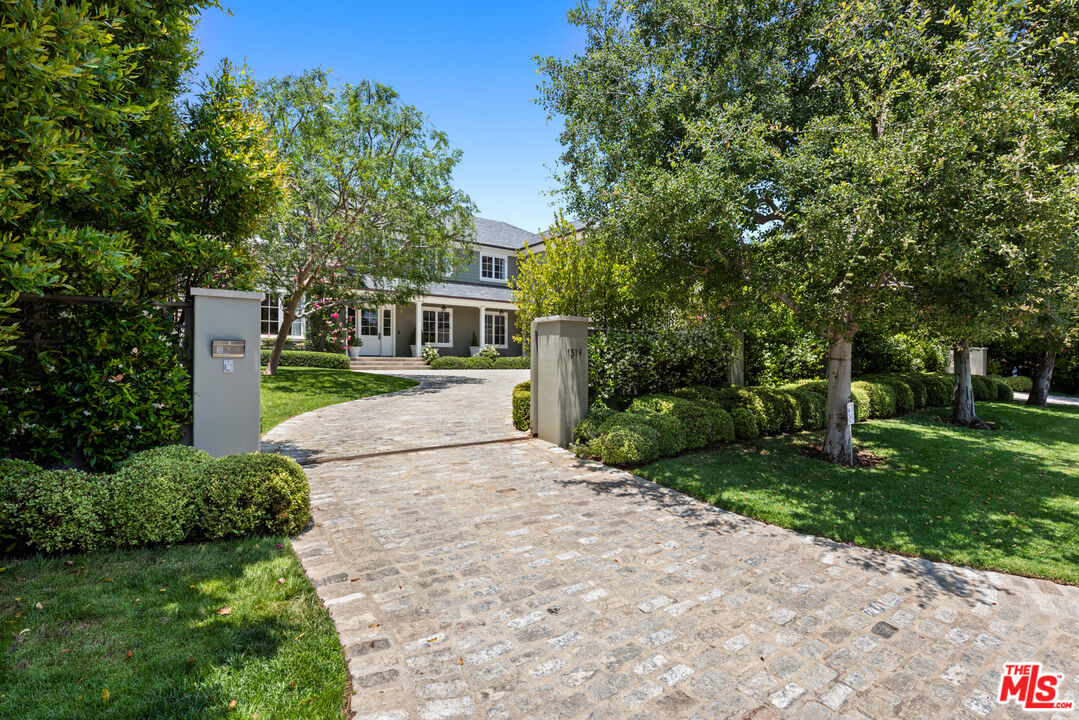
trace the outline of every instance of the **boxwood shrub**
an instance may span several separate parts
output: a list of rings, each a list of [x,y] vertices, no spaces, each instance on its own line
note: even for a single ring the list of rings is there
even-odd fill
[[[760,437],[761,433],[754,413],[749,409],[745,407],[736,407],[730,410],[735,438],[739,440],[751,440]]]
[[[596,403],[590,409],[588,413],[577,425],[574,432],[574,440],[581,454],[600,454],[593,451],[593,442],[600,437],[602,425],[616,412],[601,403]]]
[[[308,484],[302,469],[291,459],[277,455],[237,455],[215,460],[204,452],[181,446],[167,446],[138,453],[122,462],[113,474],[90,474],[76,470],[45,470],[19,460],[0,460],[0,548],[20,547],[43,552],[79,551],[126,546],[171,543],[202,537],[222,537],[253,533],[296,533],[309,521]]]
[[[1011,402],[1014,398],[1014,393],[1012,389],[1002,378],[990,376],[987,379],[995,391],[996,395],[995,400],[1005,402]]]
[[[915,408],[915,397],[912,389],[905,379],[897,375],[888,374],[865,376],[863,379],[869,382],[884,384],[891,388],[895,397],[895,410],[891,414],[912,412]]]
[[[971,380],[972,388],[975,401],[996,401],[996,393],[995,386],[984,376],[972,375]]]
[[[920,376],[926,388],[927,398],[926,407],[942,407],[950,404],[952,397],[954,380],[953,376],[942,373],[925,373]]]
[[[346,355],[339,353],[304,351],[290,351],[286,350],[281,352],[278,363],[279,367],[308,367],[346,370],[350,368],[350,361]],[[268,364],[271,351],[267,350],[260,350],[260,363],[264,365]]]
[[[601,427],[601,433],[592,446],[605,464],[639,466],[657,459],[660,455],[660,430],[647,416],[635,413],[617,412],[610,416]]]
[[[530,381],[525,381],[513,387],[512,396],[512,416],[514,427],[522,431],[528,431],[530,427],[531,412],[530,407]]]
[[[1007,376],[999,379],[1009,386],[1014,392],[1030,392],[1033,387],[1033,379],[1027,376],[1018,375],[1016,376]]]
[[[489,358],[480,356],[470,357],[459,357],[448,356],[444,357],[438,357],[431,361],[430,366],[433,369],[446,370],[456,370],[463,369],[467,370],[490,369],[494,368],[494,362]]]

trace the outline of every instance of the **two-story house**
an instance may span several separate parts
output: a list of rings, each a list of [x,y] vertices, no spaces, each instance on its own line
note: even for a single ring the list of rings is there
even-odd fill
[[[456,274],[432,285],[426,294],[407,305],[390,305],[355,309],[353,332],[363,341],[358,353],[363,356],[419,357],[422,345],[433,345],[443,356],[470,356],[470,348],[493,344],[503,356],[520,356],[521,344],[513,341],[516,308],[508,282],[516,274],[517,252],[526,247],[536,250],[542,247],[543,237],[506,223],[477,217],[475,221],[475,252],[468,266]],[[269,293],[263,305],[261,334],[265,337],[276,334],[280,307],[280,297]],[[301,341],[305,330],[304,320],[294,322],[289,339]]]

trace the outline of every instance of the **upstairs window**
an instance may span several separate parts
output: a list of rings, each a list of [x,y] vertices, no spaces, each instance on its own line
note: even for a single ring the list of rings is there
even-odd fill
[[[481,278],[485,280],[506,280],[506,271],[507,259],[503,257],[493,255],[481,254]]]

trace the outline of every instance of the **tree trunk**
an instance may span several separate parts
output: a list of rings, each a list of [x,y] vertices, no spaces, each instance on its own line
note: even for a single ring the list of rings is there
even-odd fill
[[[835,339],[828,358],[827,380],[828,384],[827,398],[828,402],[826,433],[822,454],[834,462],[849,463],[852,449],[848,426],[846,405],[851,399],[851,340],[842,337]]]
[[[1047,406],[1050,385],[1056,357],[1056,351],[1046,351],[1037,366],[1032,388],[1028,396],[1027,405],[1045,407]]]
[[[953,422],[969,427],[982,427],[983,424],[976,415],[971,377],[971,369],[969,347],[969,341],[965,339],[953,349],[954,367],[954,380],[952,405],[953,413]]]
[[[291,326],[296,318],[296,311],[303,294],[303,288],[295,291],[289,298],[283,309],[283,314],[280,319],[279,330],[269,357],[265,374],[271,376],[276,374],[281,353],[286,343]]]

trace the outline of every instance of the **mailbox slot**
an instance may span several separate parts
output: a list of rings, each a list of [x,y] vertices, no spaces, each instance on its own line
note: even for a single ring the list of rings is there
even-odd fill
[[[245,340],[229,340],[215,339],[211,341],[211,356],[215,358],[243,358],[245,355]]]

